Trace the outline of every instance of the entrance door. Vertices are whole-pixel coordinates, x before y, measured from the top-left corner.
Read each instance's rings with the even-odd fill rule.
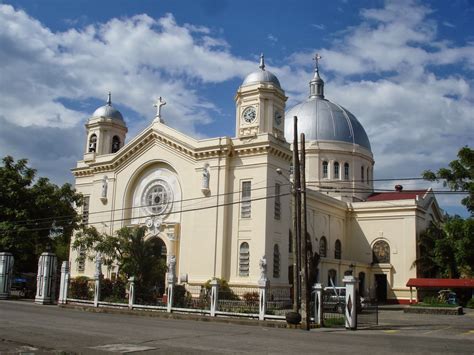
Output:
[[[377,297],[377,302],[386,302],[387,298],[387,276],[384,274],[375,274],[376,298]]]

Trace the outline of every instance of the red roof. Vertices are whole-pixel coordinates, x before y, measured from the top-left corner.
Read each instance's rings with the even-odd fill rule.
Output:
[[[426,278],[410,278],[405,286],[411,287],[440,288],[474,288],[474,279],[448,279]]]
[[[397,200],[416,199],[416,196],[423,196],[429,190],[407,190],[403,191],[396,191],[386,192],[374,193],[367,198],[367,201],[378,201]]]

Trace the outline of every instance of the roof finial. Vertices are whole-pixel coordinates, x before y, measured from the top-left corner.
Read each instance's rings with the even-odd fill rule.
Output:
[[[111,93],[109,90],[108,94],[107,105],[110,106],[111,106]]]
[[[260,63],[259,67],[261,70],[265,70],[264,55],[265,54],[261,53],[260,58]]]
[[[314,58],[312,58],[315,62],[315,72],[319,72],[319,60],[322,59],[322,55],[321,57],[318,53],[316,53]]]

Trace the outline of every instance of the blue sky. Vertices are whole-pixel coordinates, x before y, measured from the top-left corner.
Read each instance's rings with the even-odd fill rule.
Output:
[[[375,178],[419,177],[422,170],[439,168],[455,158],[460,146],[472,145],[474,130],[473,72],[474,68],[474,3],[467,0],[443,1],[229,1],[208,0],[184,1],[106,1],[23,0],[0,2],[0,154],[28,158],[34,167],[57,183],[72,181],[70,170],[81,156],[84,148],[84,123],[94,110],[105,102],[107,91],[111,89],[113,104],[124,114],[129,130],[129,139],[150,124],[154,115],[153,100],[162,95],[168,103],[163,110],[163,116],[170,125],[195,137],[234,136],[234,93],[246,75],[257,68],[259,53],[265,53],[267,68],[277,75],[289,99],[288,108],[307,97],[314,53],[322,53],[321,71],[326,84],[326,98],[343,106],[356,115],[367,131],[375,158]],[[460,196],[439,195],[440,205],[451,213],[466,213],[459,203]],[[401,182],[407,189],[430,185],[425,182],[406,182]],[[392,188],[397,181],[377,185],[383,188]]]

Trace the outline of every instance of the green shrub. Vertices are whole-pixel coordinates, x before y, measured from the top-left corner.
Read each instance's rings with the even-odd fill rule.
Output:
[[[238,295],[237,296],[229,286],[226,280],[222,279],[216,278],[217,281],[219,286],[218,291],[218,299],[223,300],[238,300],[240,299]],[[210,294],[211,286],[211,281],[213,280],[209,279],[204,285],[204,286],[209,295]]]
[[[467,302],[466,307],[469,308],[474,309],[474,298],[472,298]]]
[[[127,285],[125,281],[120,278],[114,280],[106,279],[101,280],[101,297],[104,301],[113,302],[118,302],[116,301],[122,302],[125,300],[126,292],[126,287]]]
[[[89,278],[84,276],[80,276],[70,280],[70,293],[68,296],[69,298],[78,299],[92,299],[93,297],[93,291],[89,286]]]
[[[176,307],[186,307],[186,306],[191,298],[191,294],[187,291],[184,285],[175,285],[173,289],[173,306]]]

